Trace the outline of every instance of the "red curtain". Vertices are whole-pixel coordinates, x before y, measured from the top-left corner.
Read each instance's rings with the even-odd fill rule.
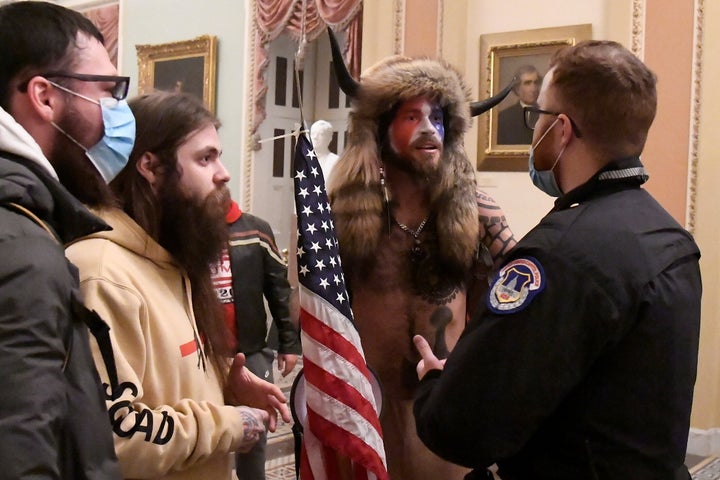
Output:
[[[95,8],[80,12],[85,16],[99,29],[103,36],[105,41],[105,47],[113,64],[117,67],[118,44],[119,24],[119,4]]]
[[[269,63],[269,43],[285,31],[300,42],[310,42],[325,32],[326,25],[337,31],[347,30],[347,39],[344,56],[352,74],[357,78],[360,70],[360,48],[362,24],[362,0],[255,0],[256,46],[255,56],[256,66],[253,97],[254,101],[252,132],[254,133],[265,118],[265,98],[267,87],[264,76]]]

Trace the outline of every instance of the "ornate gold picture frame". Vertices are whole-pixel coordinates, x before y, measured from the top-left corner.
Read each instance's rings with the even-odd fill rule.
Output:
[[[481,35],[480,86],[481,98],[486,98],[497,93],[510,83],[517,73],[536,70],[539,82],[547,72],[550,59],[555,51],[561,48],[592,37],[592,28],[590,24],[577,25]],[[478,169],[485,171],[527,171],[527,159],[532,133],[524,127],[518,91],[514,91],[486,115],[479,116],[478,129]],[[503,117],[500,123],[501,112]]]
[[[217,51],[217,41],[215,36],[205,35],[191,40],[155,45],[136,45],[138,60],[138,94],[145,94],[156,90],[169,91],[183,91],[197,96],[211,112],[215,113],[215,94]]]

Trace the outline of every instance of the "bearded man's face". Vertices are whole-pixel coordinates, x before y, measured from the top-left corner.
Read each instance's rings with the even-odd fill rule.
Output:
[[[397,159],[405,162],[410,169],[419,172],[435,171],[438,167],[443,150],[443,142],[445,137],[443,112],[439,104],[421,96],[404,101],[399,107],[389,126],[388,137],[390,150]]]
[[[227,243],[227,227],[225,223],[225,216],[230,205],[230,193],[226,186],[230,176],[219,158],[222,152],[217,131],[212,124],[191,134],[177,150],[176,173],[165,176],[158,190],[158,198],[161,204],[162,216],[160,238],[160,244],[169,251],[182,266],[190,271],[200,271],[216,260]]]

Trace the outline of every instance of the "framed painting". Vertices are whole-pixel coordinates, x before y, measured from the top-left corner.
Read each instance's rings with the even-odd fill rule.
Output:
[[[204,35],[191,40],[155,45],[136,45],[138,60],[138,94],[145,94],[156,90],[165,91],[186,92],[193,95],[202,100],[207,109],[215,113],[215,93],[217,50],[217,41],[215,36]]]
[[[532,131],[525,127],[522,109],[523,105],[536,105],[542,79],[547,72],[550,59],[556,50],[592,38],[591,24],[577,25],[481,35],[480,87],[481,97],[486,98],[499,92],[515,79],[512,92],[486,115],[481,116],[479,122],[478,169],[485,171],[527,171],[528,150],[532,139]]]

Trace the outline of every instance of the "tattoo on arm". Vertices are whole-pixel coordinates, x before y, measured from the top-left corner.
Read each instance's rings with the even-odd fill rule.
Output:
[[[505,256],[517,243],[500,206],[490,197],[482,192],[477,192],[476,196],[480,222],[480,228],[481,240],[488,249],[496,266],[500,263]]]

